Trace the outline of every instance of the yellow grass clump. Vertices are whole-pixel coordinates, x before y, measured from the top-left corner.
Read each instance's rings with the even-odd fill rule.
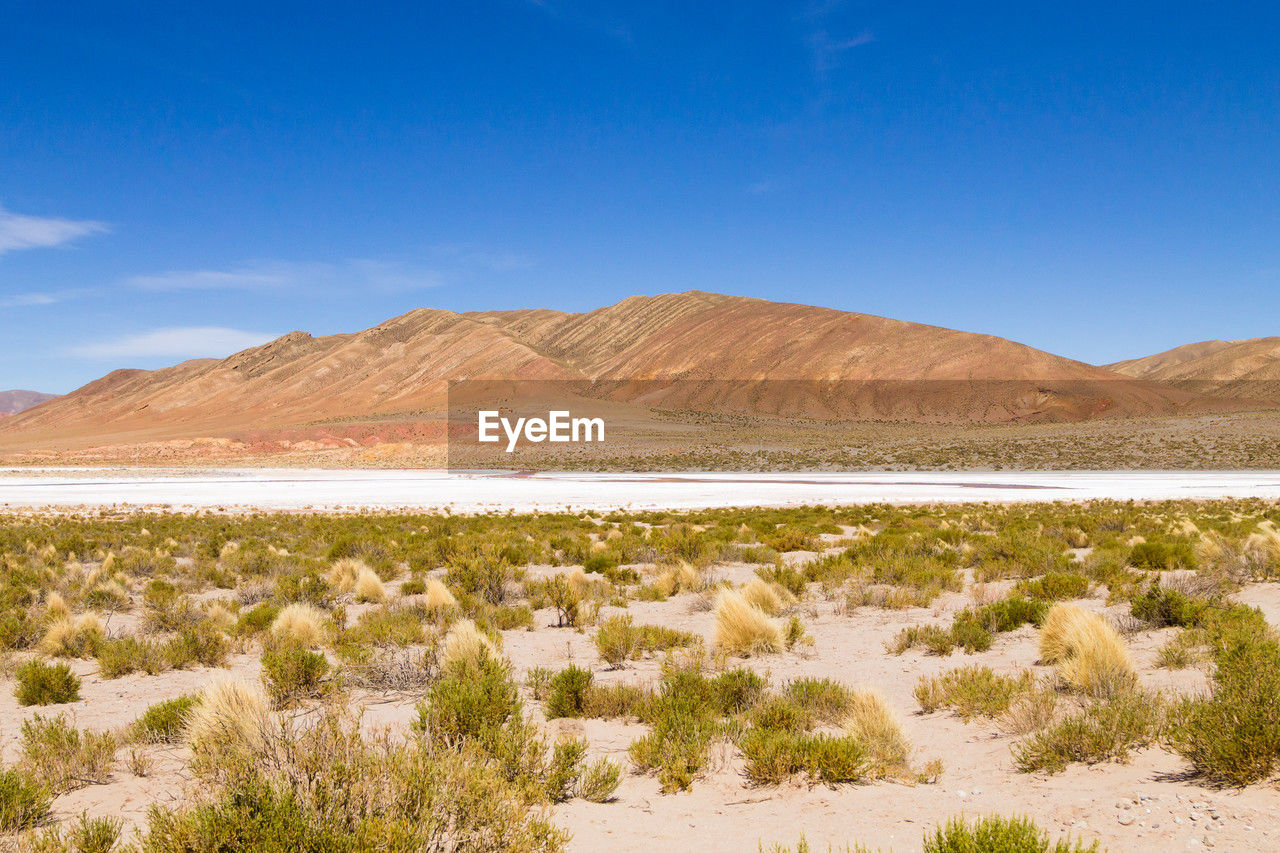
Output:
[[[676,565],[662,572],[653,584],[667,596],[682,592],[695,592],[704,588],[704,580],[696,568],[684,561],[679,561]]]
[[[782,651],[784,643],[783,630],[764,610],[753,604],[740,592],[733,590],[724,590],[717,598],[714,608],[715,622],[715,647],[728,654],[747,655]]]
[[[69,610],[63,598],[58,592],[54,591],[49,593],[46,598],[45,605],[46,614],[55,619],[62,619],[69,616]]]
[[[1117,631],[1100,615],[1071,604],[1056,604],[1047,614],[1041,631],[1040,650],[1042,662],[1057,664],[1059,675],[1065,683],[1078,692],[1096,696],[1110,696],[1135,686],[1137,677],[1129,652]]]
[[[188,713],[186,727],[186,741],[206,766],[220,764],[226,759],[233,756],[251,757],[263,753],[272,725],[267,699],[257,687],[240,678],[223,677],[206,686]]]
[[[894,714],[881,694],[873,690],[866,689],[853,692],[849,710],[844,722],[845,731],[856,738],[867,750],[872,765],[871,772],[877,776],[906,776],[909,772],[910,745]]]
[[[353,590],[358,601],[369,603],[381,603],[387,599],[387,593],[379,577],[371,568],[362,567],[357,574],[353,584]]]
[[[441,658],[441,666],[445,669],[465,668],[470,669],[478,668],[485,657],[500,659],[500,653],[492,640],[478,629],[472,620],[463,620],[454,624],[446,635],[442,645]]]
[[[270,628],[270,634],[277,639],[291,639],[309,647],[317,646],[323,641],[328,617],[323,611],[311,604],[294,602],[288,605],[279,612]]]
[[[365,571],[372,571],[368,564],[363,561],[352,558],[342,558],[333,563],[327,575],[327,579],[332,586],[339,591],[346,593],[352,592],[355,588],[358,577]]]
[[[1274,523],[1268,520],[1260,523],[1256,532],[1249,535],[1244,541],[1244,549],[1248,552],[1252,552],[1272,561],[1280,561],[1280,531],[1276,527]]]
[[[776,615],[796,602],[795,596],[788,590],[776,583],[769,583],[761,579],[755,579],[742,588],[742,595],[751,603],[770,615]]]
[[[65,615],[51,623],[41,641],[39,648],[43,654],[53,657],[86,657],[91,651],[89,647],[94,640],[101,639],[104,635],[102,623],[96,615],[90,613],[74,618]]]
[[[236,622],[236,616],[224,605],[220,602],[214,602],[208,608],[206,612],[207,619],[214,625],[223,630],[229,630]]]
[[[429,615],[435,620],[459,607],[457,599],[443,582],[436,578],[431,578],[426,581],[422,597],[423,603]]]

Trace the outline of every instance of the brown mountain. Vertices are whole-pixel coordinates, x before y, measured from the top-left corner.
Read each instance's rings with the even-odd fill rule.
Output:
[[[1272,401],[1280,400],[1280,336],[1233,341],[1208,341],[1181,346],[1164,352],[1142,358],[1118,362],[1107,367],[1123,375],[1177,385],[1189,390],[1210,392],[1221,396]]]
[[[58,395],[48,394],[26,390],[10,390],[0,392],[0,416],[13,415],[27,410],[49,400],[53,399]]]
[[[589,313],[530,310],[461,313],[423,308],[358,333],[313,337],[300,331],[220,360],[202,358],[155,371],[118,370],[58,400],[7,420],[0,429],[0,448],[57,448],[269,433],[297,438],[346,436],[347,441],[437,440],[448,379],[602,380],[611,399],[662,407],[907,420],[933,418],[1002,422],[1168,414],[1203,405],[1197,398],[999,338],[831,309],[698,292],[629,298]],[[352,439],[356,424],[365,432]]]

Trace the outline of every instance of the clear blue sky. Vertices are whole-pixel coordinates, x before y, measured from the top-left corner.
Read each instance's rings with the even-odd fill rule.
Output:
[[[54,3],[8,0],[0,23],[0,386],[65,392],[116,367],[157,367],[196,355],[220,355],[295,328],[319,334],[360,329],[420,305],[459,310],[535,306],[586,310],[634,294],[702,289],[817,304],[996,334],[1094,363],[1141,355],[1194,340],[1280,335],[1280,10],[1263,3],[584,2],[568,0],[432,3]]]

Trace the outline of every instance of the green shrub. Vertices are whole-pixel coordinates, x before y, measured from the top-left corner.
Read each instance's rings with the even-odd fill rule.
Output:
[[[801,678],[788,683],[783,690],[783,695],[805,710],[815,723],[835,723],[840,721],[851,706],[853,694],[847,687],[828,678]]]
[[[588,670],[572,665],[555,673],[551,680],[549,695],[546,704],[546,716],[550,719],[565,717],[582,717],[585,696],[593,681],[593,674]]]
[[[992,816],[980,819],[971,824],[958,817],[935,829],[931,837],[927,832],[923,844],[923,853],[1095,853],[1100,849],[1097,841],[1085,847],[1082,842],[1072,843],[1068,838],[1051,842],[1047,833],[1028,818]]]
[[[0,833],[15,832],[33,827],[45,821],[50,813],[52,798],[47,789],[16,769],[0,769]]]
[[[72,673],[68,665],[61,663],[51,665],[37,660],[32,660],[20,665],[16,671],[17,687],[15,693],[19,703],[24,706],[61,704],[79,701],[80,679]]]
[[[118,745],[115,736],[109,732],[81,731],[71,726],[62,714],[49,718],[36,714],[23,722],[20,731],[20,742],[23,766],[34,776],[48,785],[52,793],[59,795],[90,784],[100,784],[106,782],[114,766],[114,757]]]
[[[322,682],[329,669],[329,664],[323,653],[310,651],[298,643],[283,642],[270,645],[262,655],[262,679],[269,695],[278,706],[289,707],[304,699],[316,696],[320,692]]]
[[[229,654],[229,646],[223,633],[208,623],[199,623],[185,626],[163,646],[163,652],[168,663],[175,669],[182,669],[197,664],[211,667],[222,666]]]
[[[944,708],[952,709],[966,722],[976,717],[997,717],[1007,711],[1015,698],[1034,687],[1034,675],[1027,670],[1015,678],[997,674],[988,666],[972,665],[951,670],[939,676],[922,678],[915,689],[915,696],[925,714]]]
[[[564,802],[570,798],[579,780],[581,762],[585,755],[588,745],[585,740],[578,738],[564,738],[555,743],[550,761],[545,772],[545,788],[548,799],[554,803]]]
[[[1196,569],[1195,551],[1190,544],[1181,542],[1175,543],[1160,541],[1146,541],[1134,545],[1130,550],[1128,558],[1129,563],[1137,568],[1152,570]]]
[[[777,785],[800,773],[806,773],[812,780],[833,784],[860,781],[869,770],[870,764],[865,747],[853,736],[833,736],[822,734],[809,734],[769,729],[751,728],[738,741],[745,761],[744,775],[751,785]]]
[[[590,802],[602,803],[611,801],[620,782],[621,770],[617,764],[604,758],[583,766],[579,779],[577,792],[579,797]]]
[[[1086,576],[1073,572],[1050,572],[1036,579],[1020,581],[1015,585],[1014,590],[1017,594],[1033,599],[1050,601],[1081,599],[1089,593],[1090,581]]]
[[[151,705],[133,724],[133,736],[138,740],[151,743],[177,743],[181,741],[185,731],[188,714],[198,701],[198,697],[191,695],[185,695]]]
[[[1280,643],[1266,631],[1251,630],[1247,622],[1222,630],[1221,645],[1216,655],[1212,691],[1208,697],[1183,699],[1172,708],[1165,738],[1170,747],[1190,762],[1194,771],[1210,781],[1237,786],[1243,786],[1269,777],[1280,760],[1280,729],[1275,722],[1280,719]]]
[[[1054,773],[1064,770],[1068,764],[1078,762],[1093,764],[1108,761],[1126,761],[1131,750],[1149,745],[1157,739],[1161,731],[1163,711],[1157,697],[1134,691],[1116,695],[1108,700],[1096,702],[1013,747],[1014,765],[1022,772],[1044,771]]]
[[[583,697],[581,713],[583,717],[607,719],[614,719],[622,717],[640,717],[644,712],[645,705],[649,702],[653,695],[651,691],[635,685],[619,684],[608,685],[592,684],[586,691]]]
[[[1170,626],[1190,627],[1198,624],[1204,617],[1209,606],[1206,602],[1194,599],[1177,590],[1164,588],[1154,583],[1141,595],[1132,600],[1131,614],[1135,617],[1151,623],[1159,627]]]
[[[620,667],[626,660],[638,658],[647,653],[667,651],[673,648],[686,647],[696,644],[700,638],[692,633],[655,625],[635,625],[630,615],[617,615],[609,618],[602,623],[595,637],[596,644],[602,658],[614,668]]]
[[[101,677],[107,679],[118,678],[136,671],[143,671],[149,674],[156,674],[169,668],[161,646],[148,640],[128,636],[104,641],[98,649],[96,656]]]

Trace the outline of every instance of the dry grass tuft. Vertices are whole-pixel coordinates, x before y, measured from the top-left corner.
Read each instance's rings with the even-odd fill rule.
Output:
[[[53,657],[83,657],[91,653],[91,647],[104,636],[103,626],[99,618],[94,614],[84,614],[77,618],[63,617],[50,624],[38,647],[43,654]]]
[[[776,615],[797,602],[795,596],[789,591],[776,582],[772,583],[767,582],[762,579],[756,579],[744,586],[741,591],[745,599],[770,615]]]
[[[434,620],[438,620],[446,614],[458,608],[458,602],[456,598],[444,583],[436,578],[431,578],[426,581],[422,596],[423,604],[429,615]]]
[[[363,572],[369,572],[373,570],[364,561],[352,558],[342,558],[333,563],[327,575],[328,582],[340,592],[349,593],[355,589],[357,580]]]
[[[697,569],[686,561],[681,560],[675,565],[662,572],[654,581],[654,586],[668,596],[683,592],[696,592],[704,589],[705,585],[704,579]]]
[[[381,603],[386,601],[387,593],[379,577],[371,568],[363,567],[358,572],[353,585],[353,590],[358,601],[368,603]]]
[[[1041,629],[1040,646],[1041,659],[1044,663],[1057,664],[1059,675],[1065,683],[1078,692],[1097,697],[1109,697],[1133,688],[1136,683],[1136,672],[1126,647],[1118,632],[1100,615],[1070,604],[1059,604],[1051,608]]]
[[[873,690],[859,690],[852,694],[848,712],[844,724],[845,731],[856,738],[866,748],[873,775],[882,776],[906,777],[910,774],[909,761],[911,747],[896,718],[881,694]]]
[[[70,612],[63,598],[58,592],[54,591],[49,593],[45,602],[45,610],[47,615],[54,619],[63,619],[69,616]]]
[[[239,757],[248,758],[263,754],[273,725],[267,699],[258,688],[241,679],[226,677],[215,681],[205,688],[187,714],[186,739],[196,756],[198,765],[208,769],[224,766],[228,759]]]
[[[479,630],[471,619],[456,622],[446,635],[442,644],[441,657],[441,669],[478,669],[486,656],[497,660],[501,656],[499,651],[491,639]]]
[[[324,639],[328,617],[322,610],[310,604],[295,602],[284,607],[276,617],[270,628],[271,635],[277,639],[290,639],[309,647],[320,645]]]
[[[783,630],[767,613],[752,603],[739,591],[725,590],[720,593],[714,608],[716,622],[715,645],[718,649],[729,654],[747,655],[782,651],[784,644]]]

